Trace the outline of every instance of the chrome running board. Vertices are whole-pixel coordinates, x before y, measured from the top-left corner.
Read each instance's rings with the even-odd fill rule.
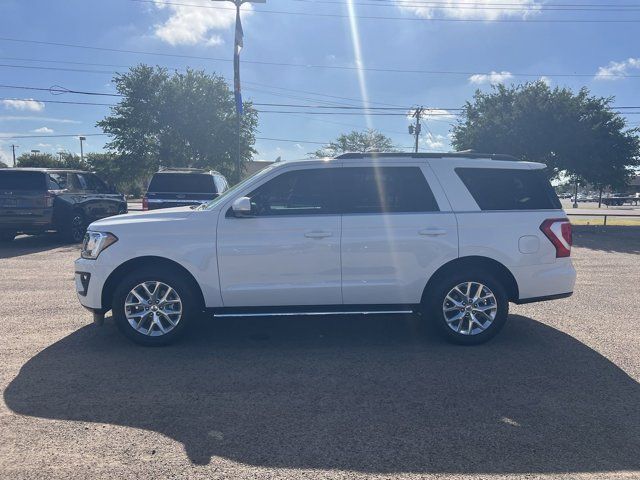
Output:
[[[371,311],[323,311],[293,312],[267,312],[261,313],[257,312],[247,313],[214,313],[214,317],[225,318],[248,317],[265,317],[288,316],[315,316],[338,315],[364,315],[387,314],[411,314],[415,312],[412,310],[375,310]]]

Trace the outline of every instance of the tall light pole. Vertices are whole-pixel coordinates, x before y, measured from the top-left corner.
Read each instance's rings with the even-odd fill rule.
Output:
[[[15,149],[20,146],[18,145],[12,144],[11,147],[12,147],[13,161],[13,167],[16,167],[16,158]]]
[[[87,140],[85,136],[79,136],[80,146],[80,154],[82,164],[84,160],[83,153],[83,141]]]
[[[240,74],[240,52],[243,46],[243,33],[240,16],[240,8],[245,3],[266,3],[266,0],[211,0],[214,1],[228,1],[232,3],[236,6],[235,32],[233,61],[234,71],[234,94],[236,106],[236,122],[237,138],[236,161],[236,182],[240,182],[241,178],[241,117],[243,112],[241,91]]]

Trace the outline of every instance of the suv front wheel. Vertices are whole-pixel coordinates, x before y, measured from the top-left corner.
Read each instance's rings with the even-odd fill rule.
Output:
[[[483,272],[462,272],[457,274],[452,274],[443,279],[425,301],[425,312],[429,318],[435,325],[440,334],[447,340],[453,343],[465,345],[474,345],[486,342],[501,330],[508,316],[508,299],[504,287],[490,274]]]
[[[118,328],[129,338],[137,343],[149,346],[156,346],[165,345],[173,342],[181,336],[188,324],[198,312],[196,299],[192,292],[192,288],[187,280],[178,272],[164,270],[152,268],[143,268],[127,275],[116,290],[113,298],[112,309],[113,317]]]

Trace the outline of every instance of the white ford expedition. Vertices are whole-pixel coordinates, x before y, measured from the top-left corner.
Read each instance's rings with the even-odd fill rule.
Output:
[[[209,204],[116,216],[90,224],[80,258],[75,263],[76,287],[80,303],[92,311],[98,324],[109,310],[122,333],[137,342],[148,345],[165,344],[175,340],[202,311],[219,316],[422,313],[450,341],[463,344],[478,344],[497,334],[507,319],[509,302],[523,303],[567,297],[573,290],[576,275],[570,259],[571,227],[543,170],[545,165],[518,161],[508,156],[459,152],[448,154],[345,154],[333,159],[291,161],[274,164],[223,193]]]

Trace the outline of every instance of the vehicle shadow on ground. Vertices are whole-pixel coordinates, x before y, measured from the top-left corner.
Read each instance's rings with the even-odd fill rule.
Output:
[[[0,243],[0,259],[6,258],[10,258],[42,252],[62,247],[69,251],[73,250],[80,251],[80,244],[73,244],[66,241],[58,234],[54,233],[46,233],[44,234],[31,236],[21,235],[11,242]]]
[[[573,226],[573,242],[574,246],[595,250],[610,252],[640,254],[640,226],[586,226]]]
[[[640,469],[640,385],[610,361],[572,337],[529,318],[513,315],[501,335],[485,346],[455,347],[423,334],[417,317],[284,319],[247,319],[201,324],[180,344],[165,348],[142,348],[127,342],[109,321],[102,329],[88,325],[44,350],[26,363],[4,393],[4,401],[15,413],[50,419],[99,422],[152,430],[182,442],[191,462],[206,465],[214,455],[262,467],[334,469],[387,474],[398,472],[514,473],[519,472],[584,472]]]

